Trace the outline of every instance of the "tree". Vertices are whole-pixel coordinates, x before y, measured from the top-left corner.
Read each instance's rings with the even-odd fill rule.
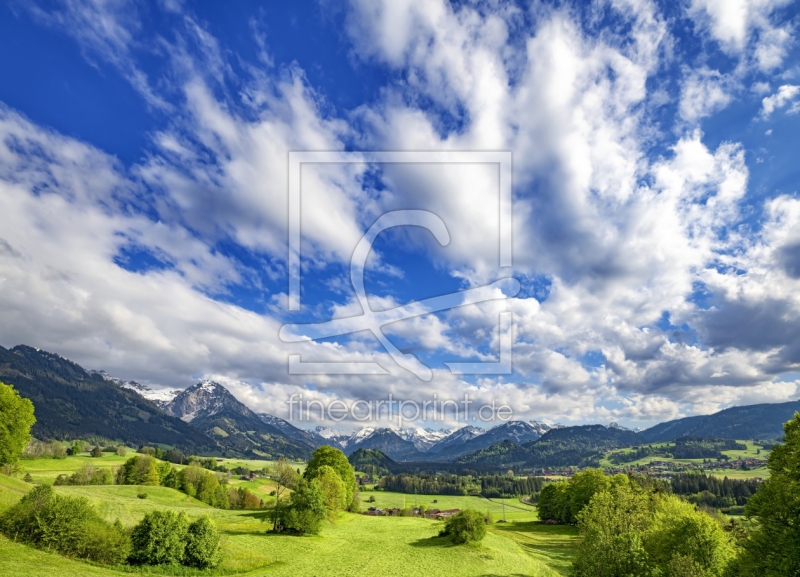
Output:
[[[219,534],[215,525],[208,516],[203,516],[189,525],[187,533],[187,538],[183,562],[186,565],[202,569],[212,568],[218,566],[222,559]]]
[[[774,445],[768,459],[770,478],[764,481],[748,502],[745,509],[746,517],[758,523],[749,540],[745,542],[744,551],[739,563],[742,575],[772,577],[788,575],[800,575],[800,483],[800,413],[795,413],[793,419],[784,424],[784,444]]]
[[[157,510],[149,513],[135,526],[131,534],[131,542],[132,548],[129,560],[132,564],[147,564],[151,565],[170,564],[177,564],[183,561],[189,524],[185,513],[168,510]]]
[[[23,450],[31,438],[30,429],[36,421],[34,414],[34,407],[31,401],[20,396],[13,387],[0,382],[0,465],[13,464],[17,462]]]
[[[115,451],[116,455],[121,456],[125,456],[127,453],[127,449],[124,445],[120,445],[118,446],[117,446]]]
[[[290,504],[284,516],[284,525],[289,529],[293,530],[299,534],[317,534],[321,529],[322,522],[327,512],[325,501],[325,495],[317,478],[310,481],[300,479],[290,497]]]
[[[588,506],[578,514],[578,527],[582,538],[573,563],[573,569],[575,577],[616,577],[620,576],[641,577],[655,576],[649,558],[641,538],[649,525],[650,507],[648,495],[637,487],[623,482],[594,495]]]
[[[348,508],[355,508],[355,500],[357,484],[354,470],[344,453],[338,449],[328,446],[322,446],[315,450],[304,473],[304,479],[310,480],[318,477],[320,468],[326,465],[334,469],[341,479],[345,488],[345,501]]]
[[[538,510],[539,518],[543,520],[554,520],[566,523],[569,516],[569,504],[567,491],[568,485],[566,482],[555,482],[545,485],[541,490],[538,501]]]
[[[445,530],[440,534],[450,536],[454,544],[461,544],[480,541],[486,536],[486,523],[483,514],[478,511],[470,509],[466,509],[453,516],[446,521]]]
[[[735,556],[735,548],[732,538],[723,528],[718,520],[703,512],[697,510],[695,506],[674,496],[666,495],[656,499],[652,520],[644,539],[646,548],[654,565],[667,575],[683,575],[701,577],[721,577]]]
[[[97,458],[102,457],[102,448],[98,445],[96,445],[92,450],[90,454],[92,458]]]
[[[287,462],[282,456],[270,471],[272,480],[276,483],[275,495],[276,499],[273,530],[277,530],[280,514],[280,500],[285,490],[294,488],[298,479],[298,475],[292,467]]]
[[[317,479],[325,496],[326,507],[328,514],[328,519],[332,522],[335,520],[339,512],[345,508],[346,504],[346,493],[344,484],[336,471],[330,466],[324,465],[318,469]]]
[[[626,477],[615,477],[607,490],[600,491],[593,496],[589,504],[577,517],[581,539],[573,565],[575,577],[659,576],[676,577],[723,577],[734,556],[735,549],[732,539],[717,519],[697,510],[695,506],[675,496],[643,489]]]

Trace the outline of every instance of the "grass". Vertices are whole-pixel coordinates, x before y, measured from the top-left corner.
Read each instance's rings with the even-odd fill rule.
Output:
[[[34,486],[16,478],[0,474],[0,511],[17,503],[22,496]]]
[[[564,575],[569,574],[578,539],[577,527],[558,525],[541,525],[533,521],[518,521],[513,523],[492,525],[491,531],[515,541],[534,559],[542,563],[557,574]]]
[[[99,468],[110,468],[121,465],[136,454],[130,450],[126,456],[119,456],[114,453],[103,453],[101,457],[95,458],[86,453],[61,459],[40,458],[34,459],[26,459],[19,461],[22,468],[23,474],[29,473],[35,482],[42,482],[51,483],[61,474],[69,475],[80,470],[83,465],[87,463]]]
[[[380,508],[397,508],[410,507],[416,504],[424,504],[427,508],[450,509],[475,509],[484,513],[491,512],[494,522],[503,518],[503,503],[505,506],[506,520],[534,520],[538,518],[535,507],[521,503],[518,499],[487,499],[483,497],[471,496],[419,495],[379,491],[361,493],[362,508],[373,506]],[[372,496],[376,497],[374,503],[368,503],[368,499]]]
[[[329,576],[441,576],[532,575],[551,577],[562,574],[570,559],[574,529],[567,527],[554,527],[535,524],[536,509],[512,499],[490,501],[479,497],[418,496],[419,501],[438,499],[437,508],[475,508],[483,511],[490,510],[496,520],[502,517],[502,502],[506,503],[508,523],[493,523],[486,538],[477,546],[455,546],[446,539],[437,536],[442,523],[426,519],[401,517],[374,517],[344,513],[335,525],[327,524],[320,536],[307,537],[266,534],[268,525],[261,520],[263,511],[229,511],[214,509],[175,490],[161,487],[101,486],[64,486],[55,488],[59,493],[87,497],[110,522],[118,518],[128,526],[135,524],[150,510],[167,508],[185,511],[191,519],[208,513],[214,520],[222,534],[225,559],[220,569],[206,575],[246,574],[252,577],[275,577],[300,575]],[[81,563],[0,538],[0,574],[27,577],[52,574],[67,577],[82,575],[131,575],[131,568],[123,571]],[[31,485],[0,475],[0,503],[16,501]],[[396,493],[373,492],[382,507],[401,505],[403,497],[413,505],[413,496]],[[144,574],[183,574],[167,571],[145,571]],[[136,498],[139,492],[147,493],[147,499]]]
[[[615,465],[609,461],[610,454],[618,452],[629,453],[634,449],[616,449],[606,453],[600,461],[600,465],[605,468],[639,466],[646,465],[655,460],[669,463],[702,464],[703,459],[676,459],[668,457],[651,455],[631,462]],[[747,449],[741,450],[721,451],[732,460],[751,458],[767,459],[769,451],[758,446],[752,441],[740,440],[736,442],[746,444]],[[706,474],[722,477],[727,476],[731,478],[748,478],[757,477],[766,478],[770,476],[766,466],[752,471],[746,471],[726,469],[712,469],[706,470]],[[640,446],[662,448],[671,445],[673,443],[653,443]]]

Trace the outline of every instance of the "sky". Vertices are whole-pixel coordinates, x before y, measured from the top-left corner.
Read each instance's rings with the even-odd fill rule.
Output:
[[[0,346],[32,345],[153,388],[183,388],[207,377],[224,385],[250,408],[287,418],[289,399],[354,402],[394,399],[419,402],[462,398],[511,408],[514,418],[574,424],[615,421],[633,428],[732,406],[800,398],[800,45],[796,41],[799,3],[787,0],[444,1],[439,0],[330,0],[283,2],[13,1],[0,5]],[[382,215],[401,209],[433,212],[447,229],[448,243],[419,227],[395,227],[377,235],[363,269],[367,306],[375,312],[476,288],[510,277],[519,280],[519,292],[490,289],[490,300],[399,320],[381,328],[390,344],[433,371],[429,381],[400,366],[374,334],[356,321],[344,321],[354,333],[292,343],[281,337],[281,326],[360,317],[364,312],[351,280],[351,258],[363,236]],[[309,162],[300,169],[300,311],[289,310],[289,151],[341,151],[356,159],[375,151],[425,152],[504,151],[512,159],[510,206],[498,188],[498,164],[475,162]],[[503,374],[455,375],[445,363],[498,361],[502,341],[512,342],[512,370]],[[376,362],[384,374],[296,374],[289,370],[289,355],[307,362],[339,363],[345,373]],[[511,214],[512,266],[500,266],[501,213]],[[317,416],[297,425],[391,424],[385,418],[329,423]],[[418,423],[435,428],[458,424],[452,416]],[[502,325],[500,313],[510,312],[513,323]]]

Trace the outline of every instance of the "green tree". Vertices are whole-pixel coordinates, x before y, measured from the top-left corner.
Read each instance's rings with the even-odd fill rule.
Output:
[[[149,513],[135,526],[131,534],[131,543],[132,547],[129,560],[132,564],[143,565],[179,564],[183,561],[189,524],[185,513],[168,510],[157,510]]]
[[[610,477],[606,476],[602,469],[587,469],[574,475],[569,479],[567,495],[568,505],[568,514],[567,523],[576,523],[578,514],[589,504],[593,496],[597,493],[607,489],[611,483]]]
[[[555,520],[561,522],[566,522],[569,517],[569,503],[567,490],[568,486],[567,482],[554,482],[544,486],[540,492],[537,505],[538,509],[539,518],[543,520]]]
[[[318,470],[317,479],[325,496],[326,507],[328,514],[328,518],[332,523],[336,518],[340,511],[344,509],[346,505],[346,490],[340,476],[331,466],[323,465]]]
[[[695,506],[669,494],[654,500],[655,506],[650,525],[644,537],[645,547],[653,564],[667,576],[689,575],[696,577],[721,577],[735,557],[736,551],[732,538],[723,528],[718,520],[701,511],[697,510]]]
[[[326,516],[327,512],[324,493],[317,479],[306,480],[300,479],[290,497],[290,504],[283,516],[283,523],[285,527],[301,534],[318,534],[321,529],[322,523]]]
[[[441,535],[449,535],[455,544],[461,544],[480,541],[486,536],[486,523],[483,514],[478,511],[470,509],[466,509],[453,516],[446,521],[445,528]]]
[[[102,448],[98,445],[96,445],[92,450],[90,454],[92,458],[97,458],[102,457]]]
[[[355,500],[357,484],[354,470],[344,453],[338,449],[326,445],[320,447],[314,451],[304,473],[304,477],[307,481],[318,477],[320,468],[326,465],[334,469],[341,479],[345,488],[345,501],[348,508],[355,508]]]
[[[784,443],[773,447],[768,459],[770,478],[763,483],[747,503],[745,511],[748,518],[756,523],[756,527],[744,546],[744,551],[739,563],[742,575],[749,576],[771,577],[800,575],[800,499],[800,413],[795,413],[793,419],[784,424]]]
[[[647,494],[638,488],[627,483],[617,483],[606,490],[595,494],[589,504],[578,515],[578,528],[582,538],[573,563],[573,572],[576,577],[645,577],[658,575],[653,570],[642,540],[642,536],[648,527],[650,514],[650,501]]]
[[[220,543],[220,537],[214,522],[207,516],[203,516],[189,525],[183,563],[189,566],[204,569],[216,567],[221,562],[222,558]]]
[[[273,530],[277,530],[277,528],[280,518],[281,497],[287,489],[292,489],[296,486],[298,479],[298,475],[292,467],[287,462],[282,456],[270,470],[270,477],[276,484],[275,495],[276,499],[274,515],[274,521]]]
[[[30,429],[36,421],[34,414],[34,406],[29,399],[22,398],[12,386],[0,382],[0,465],[13,464],[17,462],[30,439]]]

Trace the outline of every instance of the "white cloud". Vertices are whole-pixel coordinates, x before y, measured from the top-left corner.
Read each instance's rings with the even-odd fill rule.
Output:
[[[722,109],[728,105],[732,99],[730,81],[717,71],[706,68],[702,68],[687,74],[682,86],[679,110],[680,116],[689,123],[693,123]]]
[[[763,71],[769,71],[781,65],[792,42],[792,25],[779,26],[774,23],[772,18],[775,11],[789,4],[792,0],[692,0],[688,13],[697,25],[707,30],[712,38],[717,41],[722,49],[730,55],[743,55],[750,47],[755,65]]]
[[[781,85],[776,93],[763,99],[762,104],[761,116],[766,119],[776,110],[782,108],[791,102],[793,103],[788,112],[790,114],[797,112],[799,108],[797,103],[793,102],[795,98],[800,92],[800,86],[792,85]]]
[[[656,130],[648,111],[664,102],[664,94],[648,85],[670,57],[668,24],[652,2],[610,2],[611,7],[628,26],[590,36],[569,10],[541,9],[528,30],[518,9],[503,6],[493,12],[441,2],[352,2],[347,23],[357,57],[391,67],[400,77],[375,100],[338,117],[297,67],[266,71],[244,65],[251,77],[235,78],[223,49],[206,27],[186,18],[174,44],[160,43],[171,70],[171,94],[178,94],[170,123],[154,135],[154,147],[144,162],[126,169],[99,150],[34,126],[9,110],[2,113],[0,157],[0,306],[10,312],[0,329],[3,344],[31,343],[127,378],[171,386],[185,385],[192,375],[216,376],[255,408],[284,416],[286,396],[297,391],[316,398],[354,400],[392,394],[419,399],[420,381],[401,370],[366,337],[339,343],[283,343],[278,340],[280,295],[268,295],[265,315],[209,298],[250,281],[252,271],[214,250],[221,239],[282,264],[286,251],[286,154],[288,150],[340,150],[353,143],[374,149],[449,150],[498,149],[514,151],[515,204],[514,213],[515,275],[549,280],[547,299],[520,298],[415,318],[386,327],[388,334],[437,353],[489,358],[497,343],[497,315],[502,305],[516,312],[514,383],[498,378],[467,383],[438,369],[424,392],[452,399],[469,390],[482,401],[508,402],[519,416],[573,420],[619,418],[643,421],[669,418],[764,395],[780,401],[797,392],[795,385],[773,383],[776,376],[797,364],[793,326],[797,324],[795,244],[796,208],[788,198],[770,205],[770,220],[761,239],[741,239],[734,230],[749,178],[742,146],[726,142],[710,150],[697,130],[671,140]],[[497,206],[496,171],[482,166],[389,166],[382,169],[386,191],[364,187],[364,166],[305,166],[303,174],[303,250],[313,266],[347,262],[360,235],[382,210],[425,207],[443,217],[453,238],[446,250],[433,246],[424,235],[397,235],[398,242],[414,243],[441,268],[475,285],[497,277]],[[762,68],[771,66],[788,42],[770,22],[772,3],[694,3],[692,14],[706,13],[710,32],[733,54],[751,45]],[[134,78],[138,28],[120,26],[122,8],[114,5],[94,21],[100,29],[80,32],[79,41],[110,57],[126,78]],[[702,68],[685,74],[679,110],[684,121],[693,124],[730,103],[733,81],[715,70]],[[292,351],[307,360],[379,361],[391,371],[389,378],[287,376],[286,357]],[[715,305],[735,308],[733,319],[770,317],[783,331],[774,337],[723,321],[714,308],[703,310],[690,297],[700,282],[719,295]],[[146,250],[167,264],[164,269],[132,273],[113,262],[123,249]],[[792,101],[798,88],[786,85],[764,100],[765,116]],[[331,306],[335,316],[358,310],[347,283],[333,281],[343,300]],[[60,27],[85,18],[83,7],[71,5],[51,22]],[[157,106],[159,91],[146,80],[136,88]],[[670,152],[661,159],[647,154],[655,137]],[[689,330],[656,328],[666,310],[675,326],[689,324]],[[582,357],[598,350],[607,361],[592,367]],[[379,308],[397,304],[394,298],[377,295],[370,300]],[[142,195],[157,219],[140,215]],[[375,254],[369,266],[393,270]]]

